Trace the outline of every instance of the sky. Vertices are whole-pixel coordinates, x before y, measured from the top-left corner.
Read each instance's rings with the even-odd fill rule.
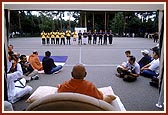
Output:
[[[63,19],[66,21],[69,20],[68,12],[65,12],[64,15]],[[36,15],[39,16],[39,15],[38,11],[32,11],[32,15]],[[76,19],[72,17],[70,17],[70,21],[71,19],[72,21]],[[57,17],[53,18],[56,19],[56,18]]]

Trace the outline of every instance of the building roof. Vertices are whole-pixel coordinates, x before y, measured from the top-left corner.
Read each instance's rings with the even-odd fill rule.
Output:
[[[4,9],[15,10],[75,10],[92,11],[151,11],[164,10],[165,8],[165,2],[145,2],[147,3],[141,2],[128,2],[130,3],[122,2],[86,2],[52,2],[48,3],[44,2],[32,2],[34,3],[26,2],[4,2],[3,1]]]

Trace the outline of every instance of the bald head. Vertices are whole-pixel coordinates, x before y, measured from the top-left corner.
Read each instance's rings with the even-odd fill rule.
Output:
[[[76,79],[83,79],[86,75],[87,73],[85,68],[82,64],[78,64],[74,66],[71,73],[72,77]]]

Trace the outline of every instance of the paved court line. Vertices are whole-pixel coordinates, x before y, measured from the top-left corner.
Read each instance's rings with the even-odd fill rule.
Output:
[[[81,65],[82,61],[81,62],[82,59],[82,55],[81,57],[82,53],[81,48],[80,46],[79,58],[79,62]]]
[[[120,49],[118,50],[122,49],[126,49],[127,48],[119,47],[121,48],[107,47],[103,47],[99,46],[101,47],[83,47],[84,48],[87,50],[87,49],[91,50],[89,49],[95,50],[99,50],[110,49],[114,50],[115,49]],[[79,47],[55,47],[58,49],[66,49],[70,50],[71,49],[72,50],[80,48]],[[25,50],[34,49],[32,48],[37,49],[38,47],[25,48],[21,47],[15,47],[15,49],[20,49]],[[56,48],[54,47],[40,47],[40,49],[52,48]],[[130,49],[137,50],[141,49],[143,48],[128,48]],[[143,47],[144,50],[145,49],[149,49],[149,47]],[[82,48],[81,46],[80,49],[81,48]]]
[[[83,64],[84,66],[93,67],[115,67],[119,65],[120,64]],[[66,64],[63,66],[71,67],[75,65],[76,64]]]

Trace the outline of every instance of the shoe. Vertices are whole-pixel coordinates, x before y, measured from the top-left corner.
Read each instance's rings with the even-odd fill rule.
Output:
[[[157,88],[159,87],[158,83],[154,82],[149,82],[150,86],[153,86]]]
[[[59,70],[53,73],[55,73],[55,74],[59,73],[62,69]]]
[[[159,79],[155,77],[153,77],[152,80],[154,82],[159,82]]]
[[[31,76],[31,80],[38,80],[40,78],[38,77],[40,76],[36,75],[32,77]]]

